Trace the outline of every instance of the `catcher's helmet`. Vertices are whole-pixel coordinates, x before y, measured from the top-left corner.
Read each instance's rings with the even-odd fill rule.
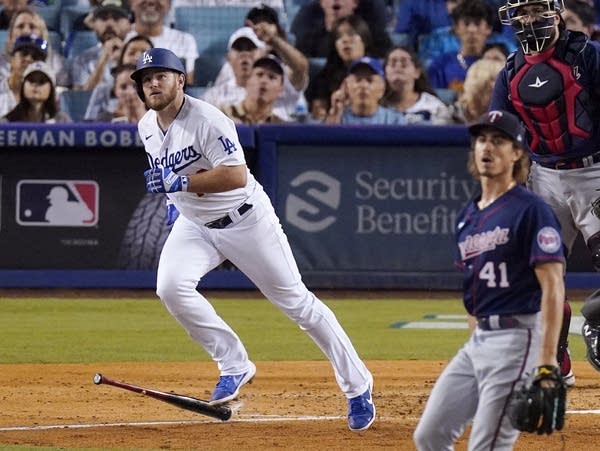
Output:
[[[554,22],[554,17],[560,17],[560,13],[564,10],[563,0],[508,0],[506,4],[499,8],[498,12],[502,24],[511,26],[520,42],[523,49],[524,53],[529,54],[534,52],[538,53],[544,51],[552,40],[553,34],[556,28]],[[529,20],[525,20],[529,15],[522,10],[523,7],[535,5],[540,6],[544,9]]]
[[[175,55],[172,51],[164,48],[151,48],[141,54],[136,63],[136,70],[131,74],[130,78],[136,82],[137,90],[138,94],[143,101],[145,100],[141,80],[143,73],[146,69],[165,69],[186,75],[186,70],[180,58]]]

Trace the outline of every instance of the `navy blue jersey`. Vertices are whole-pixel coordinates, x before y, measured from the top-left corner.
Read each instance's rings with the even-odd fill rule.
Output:
[[[522,186],[516,186],[504,194],[489,206],[480,211],[477,205],[478,198],[470,201],[457,218],[457,233],[458,255],[456,265],[463,270],[464,305],[467,311],[473,316],[484,316],[498,314],[528,314],[540,311],[541,290],[534,269],[536,265],[549,262],[565,262],[563,247],[560,235],[560,226],[550,207],[539,197]]]
[[[578,32],[562,31],[555,46],[538,55],[524,55],[522,48],[510,55],[505,67],[500,73],[496,81],[489,110],[506,110],[520,117],[528,131],[528,144],[532,153],[532,159],[541,163],[552,164],[560,161],[583,158],[600,150],[600,43],[589,39],[586,35]]]

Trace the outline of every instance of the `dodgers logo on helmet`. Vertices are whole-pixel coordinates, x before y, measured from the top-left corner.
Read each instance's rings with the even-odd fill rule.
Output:
[[[98,223],[99,215],[99,188],[97,182],[90,180],[22,180],[17,183],[16,204],[16,222],[22,226],[56,226],[89,227],[94,226]]]
[[[152,62],[153,59],[151,54],[147,51],[145,51],[143,55],[142,62],[144,65]]]
[[[561,240],[560,235],[556,229],[552,227],[544,227],[537,233],[537,241],[538,245],[542,251],[552,254],[558,251],[562,244]]]

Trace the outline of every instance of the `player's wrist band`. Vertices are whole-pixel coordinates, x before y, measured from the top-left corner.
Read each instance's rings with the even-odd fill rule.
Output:
[[[189,180],[188,176],[181,176],[181,180],[182,190],[184,192],[188,192],[189,186]]]

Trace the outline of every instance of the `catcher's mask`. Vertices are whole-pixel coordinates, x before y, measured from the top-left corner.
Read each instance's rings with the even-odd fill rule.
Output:
[[[141,100],[145,102],[145,96],[143,90],[142,78],[145,71],[149,69],[164,69],[185,75],[186,75],[186,70],[180,58],[175,55],[172,51],[162,48],[151,48],[141,54],[136,63],[136,70],[131,74],[130,78],[136,82],[136,86],[137,92]]]
[[[538,53],[544,51],[548,47],[557,31],[555,24],[554,18],[559,17],[564,8],[563,0],[508,0],[506,4],[499,8],[498,12],[502,24],[511,26],[519,40],[525,54]],[[526,6],[529,7],[527,11],[523,10]]]

